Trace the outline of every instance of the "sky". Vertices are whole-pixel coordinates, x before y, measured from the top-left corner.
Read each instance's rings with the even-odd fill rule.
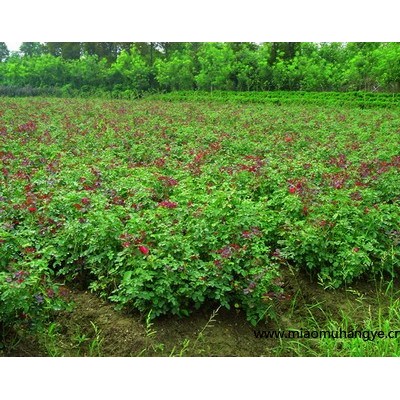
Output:
[[[153,0],[149,2],[133,2],[126,0],[113,0],[112,8],[108,2],[96,1],[95,16],[92,1],[72,0],[64,3],[61,16],[50,0],[20,1],[2,3],[2,14],[13,17],[2,19],[0,26],[0,41],[5,41],[9,49],[16,52],[23,41],[58,42],[106,42],[146,42],[169,41],[175,42],[234,41],[254,42],[277,41],[343,42],[356,41],[399,41],[398,12],[400,7],[398,0],[380,0],[378,5],[373,0],[364,0],[361,8],[359,2],[344,0],[283,0],[272,2],[261,0],[248,0],[244,2],[236,0],[204,0],[200,3],[181,0]],[[114,15],[111,10],[124,10]],[[20,13],[23,5],[25,13]]]
[[[16,41],[7,41],[5,42],[9,51],[18,51],[20,46],[22,42]]]

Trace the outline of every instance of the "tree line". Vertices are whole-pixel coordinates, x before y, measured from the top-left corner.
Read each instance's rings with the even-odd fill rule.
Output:
[[[279,42],[252,43],[246,42],[196,42],[153,42],[149,43],[121,42],[49,42],[45,43],[23,42],[18,52],[9,52],[5,43],[0,43],[0,86],[18,88],[28,87],[37,88],[57,88],[66,93],[93,93],[107,92],[122,96],[152,91],[200,90],[267,91],[280,90],[303,91],[377,91],[400,92],[400,43],[392,42],[377,43],[373,42],[341,43]]]

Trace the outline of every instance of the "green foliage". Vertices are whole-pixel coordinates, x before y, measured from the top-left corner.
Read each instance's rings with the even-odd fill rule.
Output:
[[[44,54],[45,50],[45,46],[39,42],[23,42],[21,45],[19,50],[23,53],[23,55],[28,57],[37,56]]]
[[[308,331],[317,334],[323,334],[323,336],[317,339],[306,338],[281,340],[280,346],[275,350],[275,355],[285,355],[305,357],[309,356],[318,357],[396,357],[400,356],[399,335],[399,306],[398,293],[393,293],[389,304],[381,304],[378,296],[378,308],[372,312],[370,305],[362,322],[350,315],[357,312],[351,309],[351,313],[341,310],[339,319],[326,314],[319,304],[306,306],[310,315],[305,322]],[[322,315],[326,318],[326,322],[321,322],[317,315]],[[362,306],[361,299],[356,299],[361,302],[356,307]],[[295,338],[298,330],[293,329]]]
[[[197,55],[200,66],[200,71],[195,79],[200,90],[209,90],[230,89],[229,76],[232,70],[233,55],[233,51],[227,44],[213,43],[204,43],[200,48]]]
[[[116,60],[112,65],[110,71],[110,81],[112,85],[120,85],[121,89],[132,89],[140,92],[149,89],[150,81],[150,70],[136,49],[132,47],[129,52],[124,50],[119,54]]]
[[[399,91],[400,87],[400,47],[398,43],[388,43],[378,48],[373,52],[374,56],[377,61],[372,68],[372,72],[380,87],[389,88],[393,91]]]
[[[156,316],[169,313],[185,315],[207,303],[242,309],[252,324],[272,315],[272,301],[286,301],[286,292],[279,279],[281,267],[289,265],[304,270],[327,286],[338,287],[367,275],[397,276],[400,265],[399,246],[399,173],[398,133],[399,117],[397,112],[398,96],[360,93],[276,93],[181,92],[163,96],[178,102],[145,99],[138,101],[114,101],[55,99],[0,99],[0,255],[3,300],[11,299],[2,318],[10,325],[21,311],[36,316],[41,309],[35,302],[35,295],[43,296],[55,276],[91,289],[123,306]],[[20,271],[29,271],[26,282],[14,282]],[[138,59],[137,53],[124,53],[122,60]]]
[[[6,59],[9,55],[9,51],[5,42],[0,42],[0,63]]]
[[[397,108],[400,104],[400,94],[379,93],[353,92],[307,92],[303,91],[291,92],[284,91],[262,92],[241,92],[215,91],[211,94],[204,91],[181,91],[162,94],[156,94],[148,96],[149,99],[158,99],[172,101],[197,101],[208,102],[211,100],[215,102],[239,104],[248,103],[271,104],[279,106],[282,105],[311,105],[328,107],[345,107],[366,109],[379,108]]]
[[[66,309],[68,303],[66,290],[62,287],[52,282],[51,272],[46,263],[39,260],[24,261],[13,264],[9,264],[6,270],[0,271],[0,319],[1,333],[4,337],[12,330],[36,330],[41,329],[55,311]]]
[[[248,91],[346,91],[399,92],[400,44],[391,42],[379,43],[284,43],[174,43],[168,42],[122,43],[55,42],[42,44],[37,42],[24,42],[21,46],[21,52],[10,55],[4,43],[0,48],[0,85],[8,87],[60,88],[63,96],[92,96],[129,99],[141,96],[144,92],[188,90],[197,89],[207,91],[223,90]]]
[[[162,88],[169,90],[189,90],[193,88],[195,83],[194,80],[194,60],[188,49],[186,51],[178,52],[174,52],[172,56],[168,59],[159,59],[155,62],[156,78]]]
[[[262,51],[256,51],[255,46],[248,43],[240,43],[235,46],[235,44],[231,44],[234,50],[234,59],[231,74],[231,78],[234,83],[234,89],[240,91],[258,90],[261,86],[259,67],[259,63],[262,62]]]
[[[67,83],[67,64],[60,58],[54,57],[50,55],[43,55],[34,57],[24,58],[14,55],[9,58],[8,61],[1,66],[0,83],[5,86],[11,86],[22,87],[31,86],[36,88],[41,87],[60,87]]]

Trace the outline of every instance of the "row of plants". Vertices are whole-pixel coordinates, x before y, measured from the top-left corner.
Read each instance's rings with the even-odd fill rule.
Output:
[[[368,92],[359,91],[353,92],[304,92],[300,91],[296,92],[280,91],[252,92],[241,92],[219,91],[210,92],[198,91],[182,91],[150,95],[150,99],[159,99],[171,101],[214,101],[240,103],[256,103],[282,105],[290,105],[294,104],[328,106],[345,106],[365,108],[395,108],[400,106],[400,95],[396,93]]]
[[[176,101],[201,101],[228,102],[240,104],[255,103],[281,105],[314,105],[336,107],[383,108],[395,108],[400,106],[400,94],[396,93],[370,92],[361,91],[351,92],[299,92],[281,91],[249,92],[217,91],[210,92],[200,91],[183,91],[164,93],[157,91],[143,93],[133,89],[123,89],[117,85],[111,90],[86,86],[76,89],[66,85],[60,88],[54,87],[49,88],[26,86],[22,87],[16,86],[0,86],[0,97],[49,97],[72,98],[92,98],[113,99],[132,100],[142,98],[153,100]]]
[[[285,302],[291,298],[280,275],[281,268],[289,264],[306,271],[332,288],[348,284],[359,278],[379,274],[395,277],[399,266],[400,214],[400,155],[398,151],[399,115],[396,111],[382,109],[364,110],[315,106],[223,103],[219,102],[113,101],[73,99],[0,99],[0,105],[0,264],[2,324],[8,327],[25,320],[34,325],[39,315],[45,316],[61,307],[68,295],[58,279],[84,285],[120,306],[158,316],[164,314],[188,315],[195,309],[209,302],[244,310],[252,325],[268,317],[276,301]]]

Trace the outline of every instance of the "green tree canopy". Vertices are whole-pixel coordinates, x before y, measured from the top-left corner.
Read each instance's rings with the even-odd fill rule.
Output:
[[[198,52],[198,59],[200,67],[200,70],[195,79],[199,88],[205,90],[221,89],[221,90],[233,88],[232,82],[229,81],[229,77],[233,68],[234,55],[233,51],[229,45],[225,43],[203,43]]]
[[[188,90],[193,89],[195,84],[194,75],[194,60],[189,47],[188,45],[180,51],[176,50],[168,59],[163,59],[159,58],[155,63],[156,73],[156,78],[161,87],[168,90]]]
[[[31,57],[34,56],[39,56],[45,53],[45,45],[39,42],[23,42],[20,47],[19,49],[21,53],[25,56]]]
[[[5,42],[0,42],[0,62],[4,61],[9,55],[9,51]]]

